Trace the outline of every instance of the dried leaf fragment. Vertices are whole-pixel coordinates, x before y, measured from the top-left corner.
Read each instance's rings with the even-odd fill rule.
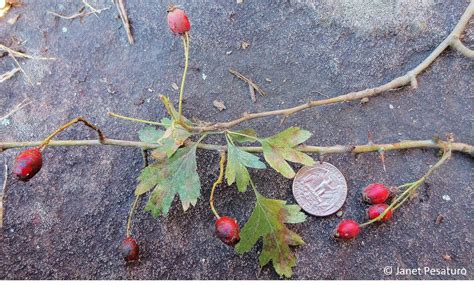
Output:
[[[246,49],[250,47],[250,43],[249,43],[245,41],[244,40],[241,44],[241,48],[245,50]]]
[[[226,107],[223,101],[219,100],[214,100],[213,103],[214,107],[215,107],[220,111],[222,111],[226,109]]]

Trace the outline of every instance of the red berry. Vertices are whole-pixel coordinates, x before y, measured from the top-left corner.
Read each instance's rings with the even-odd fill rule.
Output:
[[[137,261],[139,257],[139,247],[135,239],[131,237],[127,237],[122,241],[121,248],[121,252],[123,257],[125,261],[129,262],[133,261]]]
[[[379,184],[375,183],[367,186],[363,191],[363,199],[367,202],[371,204],[375,204],[384,203],[390,195],[390,190],[383,184]]]
[[[32,148],[23,151],[16,157],[14,165],[13,172],[18,178],[18,179],[23,181],[27,181],[32,178],[35,174],[39,172],[42,166],[42,156],[41,151],[37,148]]]
[[[359,234],[360,230],[359,224],[353,220],[342,220],[337,226],[334,235],[337,238],[346,239],[350,239],[354,238]]]
[[[216,235],[221,241],[230,246],[234,246],[240,239],[240,229],[238,224],[236,220],[230,217],[224,216],[220,218],[215,222],[215,231]]]
[[[390,206],[386,204],[377,204],[370,206],[367,210],[368,218],[371,220],[376,218],[382,213]],[[380,221],[388,221],[391,217],[393,212],[391,208]]]
[[[170,6],[168,9],[168,13],[167,18],[168,24],[172,32],[180,34],[182,34],[189,31],[191,27],[189,20],[186,14],[183,10],[178,8],[174,6]]]

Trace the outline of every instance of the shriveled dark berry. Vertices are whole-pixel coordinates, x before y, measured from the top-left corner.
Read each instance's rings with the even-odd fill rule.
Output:
[[[122,241],[121,248],[122,258],[123,256],[124,260],[128,262],[137,261],[139,257],[139,247],[135,239],[131,237],[127,237]]]

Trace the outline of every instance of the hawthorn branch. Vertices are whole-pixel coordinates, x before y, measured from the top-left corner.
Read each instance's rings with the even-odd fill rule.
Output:
[[[352,153],[356,154],[361,153],[378,152],[383,150],[383,152],[407,149],[432,148],[430,149],[444,149],[448,142],[441,140],[406,140],[395,143],[379,144],[347,145],[322,146],[300,145],[297,150],[307,153],[332,154]],[[102,141],[98,140],[52,140],[48,143],[48,147],[59,146],[95,146],[108,145],[115,146],[132,147],[144,149],[153,149],[159,147],[159,144],[148,143],[137,141],[132,141],[104,138]],[[10,149],[37,146],[41,145],[44,141],[27,141],[25,142],[0,142],[0,152]],[[464,153],[474,156],[474,146],[469,144],[457,142],[459,143],[451,143],[453,151]],[[198,143],[198,148],[205,150],[216,151],[227,151],[227,146],[221,145]],[[256,146],[242,146],[241,149],[248,152],[255,153],[263,152],[262,147]],[[187,144],[191,144],[196,142],[189,141]]]
[[[467,8],[450,34],[438,45],[436,49],[417,66],[402,76],[396,78],[387,83],[376,87],[354,92],[353,92],[327,99],[310,101],[304,104],[289,108],[257,113],[246,113],[240,118],[231,121],[215,123],[209,126],[193,127],[192,130],[196,132],[204,132],[229,129],[243,122],[259,118],[274,116],[282,116],[287,117],[295,113],[308,109],[320,106],[352,101],[375,96],[387,91],[400,88],[410,84],[413,88],[417,88],[417,81],[416,77],[426,69],[439,57],[441,53],[449,47],[451,47],[469,58],[474,58],[473,51],[466,47],[460,40],[460,38],[474,12],[474,0],[471,0],[470,4]]]

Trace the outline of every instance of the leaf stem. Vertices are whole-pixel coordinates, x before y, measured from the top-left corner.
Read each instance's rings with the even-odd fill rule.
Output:
[[[185,63],[180,89],[179,97],[178,116],[178,122],[181,122],[182,110],[182,104],[184,92],[186,77],[189,65],[189,33],[187,32],[186,31],[182,37],[184,50],[185,59]]]
[[[134,213],[135,210],[138,202],[141,195],[137,195],[136,194],[135,199],[130,209],[128,217],[126,232],[126,237],[130,237],[131,236],[132,224],[132,220]]]
[[[108,112],[107,115],[109,115],[109,116],[125,120],[127,120],[142,123],[153,125],[163,126],[165,125],[159,122],[150,121],[136,118],[126,116],[118,114],[112,112]]]
[[[217,179],[213,184],[210,195],[209,204],[210,202],[210,207],[213,213],[218,220],[220,217],[214,206],[214,193],[218,185],[222,183],[224,174],[224,167],[226,158],[225,153],[226,152],[222,151],[220,153],[219,171],[219,175]]]
[[[252,139],[256,141],[259,141],[259,138],[252,136],[242,133],[235,132],[228,130],[226,130],[227,133],[232,134],[233,134],[245,137]]]

